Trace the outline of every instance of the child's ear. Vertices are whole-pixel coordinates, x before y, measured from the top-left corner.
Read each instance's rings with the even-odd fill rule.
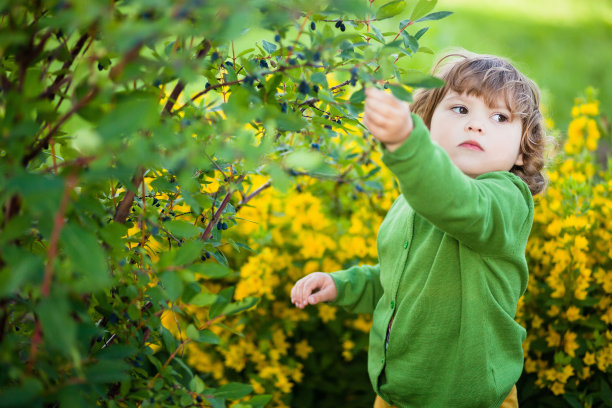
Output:
[[[522,166],[524,163],[523,158],[523,154],[521,153],[519,153],[516,160],[514,164],[520,166]]]

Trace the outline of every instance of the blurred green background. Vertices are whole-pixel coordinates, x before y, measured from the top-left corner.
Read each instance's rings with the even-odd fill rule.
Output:
[[[439,0],[436,10],[453,10],[454,14],[432,25],[421,43],[437,53],[450,46],[459,46],[474,52],[495,54],[508,58],[524,73],[538,84],[542,91],[544,108],[554,121],[556,128],[565,131],[571,118],[570,112],[575,96],[583,93],[586,87],[592,86],[599,90],[602,110],[609,118],[612,106],[612,0],[498,0],[494,1],[472,0]],[[413,62],[419,69],[428,69],[436,59],[430,55],[418,53]]]

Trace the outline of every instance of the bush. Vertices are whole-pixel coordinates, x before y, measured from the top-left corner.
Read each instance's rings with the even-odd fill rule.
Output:
[[[602,139],[601,134],[606,131],[599,122],[599,103],[594,98],[593,91],[589,89],[587,98],[577,99],[563,149],[547,171],[550,183],[546,193],[537,197],[534,223],[527,251],[531,275],[527,291],[519,306],[518,319],[527,329],[527,338],[524,344],[525,358],[525,375],[523,397],[526,406],[560,406],[559,398],[551,398],[551,395],[562,396],[565,403],[573,407],[610,406],[612,399],[611,383],[612,363],[612,249],[611,243],[612,217],[612,162],[599,163],[596,153],[609,154],[609,139]],[[528,382],[535,382],[535,387],[528,386]]]
[[[432,12],[436,1],[419,0],[407,20],[399,21],[408,7],[404,0],[384,2],[333,0],[276,2],[231,0],[167,2],[130,1],[10,0],[0,3],[0,206],[0,406],[136,407],[204,405],[218,407],[247,396],[241,406],[263,407],[273,396],[251,395],[260,388],[250,379],[201,375],[188,366],[185,349],[194,343],[225,356],[225,366],[239,368],[239,361],[225,340],[241,321],[240,314],[268,295],[241,287],[236,298],[226,249],[249,251],[245,235],[231,235],[246,205],[271,185],[286,192],[293,184],[292,174],[307,174],[346,183],[365,177],[349,143],[358,138],[365,158],[375,145],[346,131],[359,128],[358,114],[363,108],[364,84],[389,87],[395,94],[409,100],[413,86],[438,86],[439,80],[394,64],[400,59],[428,49],[419,45],[425,22],[442,19],[448,12]],[[254,28],[261,37],[248,48],[236,51],[233,41]],[[383,34],[375,25],[386,18],[397,18],[398,31]],[[283,336],[277,333],[267,343],[285,347]],[[278,388],[290,387],[274,372]],[[297,362],[290,373],[299,376]]]

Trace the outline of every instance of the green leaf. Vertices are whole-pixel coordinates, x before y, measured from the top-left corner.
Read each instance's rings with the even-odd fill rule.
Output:
[[[50,295],[52,296],[42,299],[37,308],[37,313],[41,323],[42,329],[46,344],[67,357],[72,355],[76,350],[76,338],[77,328],[74,320],[71,316],[71,308],[66,298],[58,296]]]
[[[232,382],[217,389],[213,394],[216,398],[233,399],[239,399],[245,397],[253,391],[253,387],[247,384]]]
[[[374,32],[374,34],[377,40],[383,44],[385,43],[385,40],[383,35],[380,31],[379,29],[374,26],[371,26]]]
[[[77,225],[69,223],[62,230],[60,242],[64,248],[74,266],[77,273],[73,284],[76,289],[81,292],[88,292],[103,289],[112,284],[112,280],[108,271],[105,254],[97,240],[93,234]]]
[[[426,16],[415,21],[415,23],[418,22],[433,20],[439,20],[444,18],[454,13],[452,12],[445,11],[442,11],[438,12],[432,13]]]
[[[414,35],[414,39],[415,37],[418,41],[425,33],[425,32],[429,30],[429,27],[425,27],[421,29]]]
[[[362,88],[352,94],[349,100],[349,103],[355,105],[363,103],[365,100],[365,88]]]
[[[22,384],[15,386],[3,388],[0,392],[0,407],[27,407],[42,406],[42,402],[35,403],[39,398],[43,388],[42,384],[37,379],[31,378],[26,378]],[[4,385],[8,383],[3,383]]]
[[[381,20],[393,17],[399,14],[404,10],[406,6],[406,2],[403,0],[394,0],[384,5],[377,11],[376,16],[376,20]]]
[[[127,363],[121,360],[109,360],[104,359],[84,368],[84,373],[88,383],[112,383],[125,380],[129,378],[128,372],[130,367]]]
[[[177,192],[178,187],[176,183],[170,183],[166,177],[157,177],[151,182],[151,186],[156,192],[161,193],[173,193]]]
[[[205,307],[210,306],[216,302],[218,297],[217,295],[209,292],[202,292],[204,293],[199,293],[194,296],[190,299],[189,304],[200,307]]]
[[[174,271],[167,271],[162,273],[160,277],[166,293],[169,299],[174,302],[181,294],[183,290],[183,283],[181,279],[178,274]]]
[[[393,95],[397,98],[404,101],[408,102],[412,102],[412,94],[408,91],[401,85],[391,85],[390,83],[389,87]]]
[[[173,220],[164,223],[164,227],[174,236],[178,238],[191,238],[195,236],[200,234],[200,229],[196,227],[191,223],[186,221],[178,220]]]
[[[177,251],[174,261],[174,265],[182,265],[189,264],[199,258],[202,251],[204,247],[204,243],[199,239],[189,241],[185,242]]]
[[[420,0],[415,6],[410,18],[413,21],[418,19],[430,12],[435,6],[438,0]]]
[[[194,272],[205,276],[209,278],[221,278],[225,277],[231,273],[231,269],[224,265],[218,263],[210,262],[204,262],[204,263],[193,265],[188,269]]]
[[[417,52],[419,47],[419,45],[417,39],[409,34],[405,31],[402,32],[403,43],[404,41],[404,46],[408,49],[413,53]]]
[[[212,344],[220,344],[220,338],[216,334],[209,330],[203,330],[199,331],[192,323],[186,328],[186,333],[187,337],[197,342]]]
[[[265,40],[262,40],[263,47],[266,51],[269,54],[275,53],[273,52],[276,51],[277,47],[276,45]]]
[[[240,313],[247,310],[251,308],[257,304],[260,298],[254,297],[247,297],[236,302],[228,304],[223,308],[220,314],[224,314],[228,316]]]
[[[261,395],[254,396],[254,397],[247,401],[249,406],[253,407],[254,408],[262,408],[272,400],[273,396],[268,394],[263,394]]]

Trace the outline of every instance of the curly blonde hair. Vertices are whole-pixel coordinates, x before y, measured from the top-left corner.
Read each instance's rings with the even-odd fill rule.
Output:
[[[542,171],[545,164],[545,150],[548,139],[545,133],[544,119],[540,109],[540,93],[536,84],[520,72],[507,60],[496,56],[475,54],[462,51],[443,56],[434,67],[432,74],[444,80],[445,84],[440,88],[420,90],[416,92],[411,107],[412,111],[422,117],[427,127],[431,127],[431,120],[435,109],[450,89],[460,94],[472,95],[483,98],[489,106],[493,106],[500,96],[504,99],[507,106],[513,116],[518,114],[522,123],[522,135],[520,145],[520,152],[523,156],[523,165],[513,165],[510,171],[518,176],[528,185],[532,195],[536,195],[545,189],[547,182]]]

